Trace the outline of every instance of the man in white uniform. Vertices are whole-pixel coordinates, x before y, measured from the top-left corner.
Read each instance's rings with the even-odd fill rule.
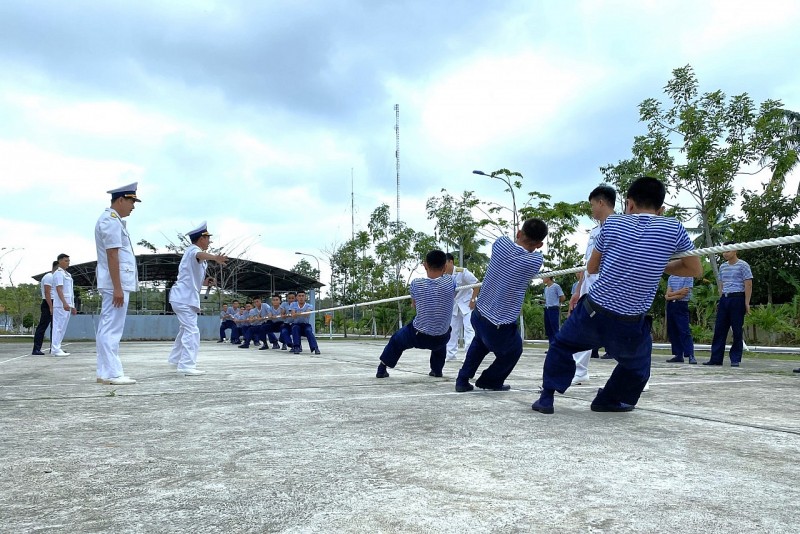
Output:
[[[463,326],[464,350],[466,354],[474,336],[474,330],[471,323],[471,313],[475,306],[480,288],[476,287],[471,289],[464,289],[456,292],[451,321],[451,329],[450,338],[446,347],[447,353],[446,360],[451,361],[457,359],[459,335]],[[446,259],[445,273],[453,277],[456,287],[478,283],[478,280],[468,269],[454,266],[454,256],[447,252]]]
[[[169,363],[177,366],[177,373],[184,376],[198,376],[206,372],[196,368],[200,339],[200,333],[197,323],[197,315],[200,311],[200,293],[202,285],[211,285],[215,280],[205,277],[207,263],[210,259],[223,267],[227,261],[227,257],[223,255],[216,255],[205,252],[211,243],[206,223],[204,220],[201,225],[187,233],[191,243],[184,253],[179,266],[178,278],[171,290],[169,300],[180,324],[179,331],[168,359]]]
[[[102,298],[102,304],[96,332],[97,372],[97,382],[109,385],[129,385],[137,383],[134,379],[125,376],[119,355],[119,347],[125,324],[130,292],[138,290],[138,278],[137,265],[130,237],[123,219],[131,214],[139,200],[136,194],[138,183],[133,183],[106,192],[111,194],[111,204],[98,219],[95,228],[95,238],[97,257],[97,286]]]
[[[75,315],[77,311],[74,306],[74,293],[72,276],[65,270],[69,267],[70,259],[67,254],[59,254],[57,258],[58,268],[53,274],[53,278],[51,290],[51,296],[53,304],[53,322],[50,354],[54,356],[68,356],[69,354],[61,349],[61,345],[71,315]]]
[[[598,221],[598,225],[590,233],[584,260],[586,264],[594,251],[594,243],[602,228],[603,224],[608,216],[614,213],[614,208],[616,200],[616,191],[608,186],[599,186],[590,193],[589,198],[592,214],[592,218]],[[592,350],[576,353],[573,356],[577,365],[572,385],[586,384],[589,382],[588,367]],[[570,312],[577,305],[579,298],[588,293],[590,287],[597,280],[598,274],[590,274],[585,270],[576,290],[570,298],[569,307]]]

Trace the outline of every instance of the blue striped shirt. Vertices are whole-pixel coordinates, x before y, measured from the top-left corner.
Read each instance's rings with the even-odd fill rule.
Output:
[[[564,295],[562,288],[558,284],[554,283],[550,286],[545,286],[544,290],[545,302],[545,307],[560,306],[560,297]]]
[[[591,300],[601,306],[622,315],[639,315],[647,312],[651,306],[666,265],[673,254],[690,250],[694,248],[683,225],[675,219],[648,214],[631,214],[627,215],[611,215],[607,218],[595,243],[595,249],[602,254],[598,279],[592,284],[588,294]]]
[[[515,323],[519,317],[526,291],[532,279],[540,271],[543,259],[541,253],[528,251],[513,242],[507,236],[503,236],[494,241],[489,265],[480,292],[476,306],[482,316],[495,325]]]
[[[680,299],[674,299],[674,301],[683,301],[687,302],[691,299],[694,280],[692,277],[682,277],[673,275],[669,275],[667,282],[667,287],[674,292],[684,288],[688,287],[689,291],[686,296]]]
[[[423,333],[434,336],[446,334],[450,326],[455,296],[455,280],[451,275],[445,274],[437,278],[417,278],[410,283],[410,293],[416,308],[416,316],[413,321],[414,328]]]
[[[744,281],[753,278],[752,272],[748,263],[738,258],[737,262],[733,264],[726,262],[719,267],[719,274],[722,285],[722,293],[739,292],[745,292]]]

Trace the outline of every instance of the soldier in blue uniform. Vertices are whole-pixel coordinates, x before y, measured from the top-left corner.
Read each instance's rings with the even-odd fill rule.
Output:
[[[723,253],[723,258],[727,261],[719,267],[718,289],[721,295],[718,304],[710,360],[702,364],[716,366],[722,365],[725,351],[725,347],[728,331],[732,331],[733,338],[729,355],[732,367],[740,367],[743,351],[743,328],[744,318],[750,311],[750,303],[752,292],[752,272],[748,263],[738,258],[736,250]],[[733,242],[725,242],[726,246]]]
[[[471,319],[475,334],[457,378],[454,389],[458,392],[467,392],[475,389],[469,380],[474,377],[482,361],[489,352],[494,352],[495,360],[482,373],[475,383],[476,387],[497,391],[506,391],[511,387],[503,382],[513,370],[522,353],[522,338],[518,328],[518,320],[526,292],[532,279],[540,270],[543,258],[537,250],[542,246],[548,231],[546,224],[538,219],[527,219],[517,233],[513,243],[508,236],[503,236],[494,241],[489,265]]]
[[[666,192],[663,182],[651,177],[641,177],[634,181],[627,192],[626,215],[609,215],[597,237],[587,268],[587,272],[600,274],[586,295],[582,297],[548,349],[543,371],[543,383],[540,398],[533,403],[532,409],[545,414],[554,414],[554,392],[563,393],[570,387],[575,371],[574,353],[603,345],[618,362],[604,388],[600,388],[591,405],[592,411],[621,412],[633,410],[649,378],[652,351],[651,318],[645,315],[652,304],[662,273],[698,277],[702,274],[699,257],[687,257],[669,261],[672,255],[692,249],[693,245],[681,223],[675,219],[661,216]]]
[[[453,277],[445,272],[447,257],[441,249],[428,252],[423,264],[428,277],[412,280],[410,287],[411,300],[417,312],[413,321],[394,333],[381,354],[376,374],[377,379],[390,377],[387,368],[394,368],[404,351],[411,348],[430,349],[430,376],[442,377],[442,371],[445,363],[447,344],[450,338],[451,326],[451,317],[454,304],[456,286]]]

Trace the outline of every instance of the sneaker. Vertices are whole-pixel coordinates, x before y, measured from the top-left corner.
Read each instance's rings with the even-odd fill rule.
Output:
[[[264,350],[269,350],[269,346],[265,344],[263,344],[265,345],[261,347],[257,350],[263,351]]]
[[[321,353],[319,349],[320,348],[316,348],[315,350],[314,348],[314,354],[316,355],[320,355]]]
[[[463,392],[467,392],[472,391],[474,390],[474,386],[467,381],[465,382],[459,382],[457,381],[455,385],[455,391],[460,393]]]
[[[442,372],[436,372],[432,370],[431,370],[428,375],[428,376],[435,377],[443,377],[443,376]]]
[[[121,377],[117,377],[106,379],[102,379],[102,383],[105,385],[131,385],[136,384],[136,380],[132,378],[124,376],[119,376]]]
[[[539,412],[543,414],[554,414],[554,405],[549,405],[543,404],[539,399],[532,404],[532,410]]]
[[[35,350],[30,354],[35,355],[41,355],[43,356],[44,354],[45,353],[40,350]]]
[[[243,349],[249,349],[249,344],[244,344],[244,343],[240,345],[239,344],[238,348]]]
[[[288,350],[287,346],[286,344],[282,344],[281,349],[282,350]]]
[[[185,376],[199,376],[205,374],[205,371],[200,370],[196,369],[178,369],[177,374]]]
[[[571,386],[582,385],[588,385],[590,381],[589,377],[588,376],[578,377],[577,376],[572,379]]]
[[[68,356],[71,354],[61,350],[60,350],[56,352],[52,352],[51,350],[51,355],[55,357],[63,357]]]
[[[666,363],[684,363],[684,358],[681,356],[674,356],[673,358],[669,359],[666,360]]]
[[[690,355],[688,362],[690,364],[697,364],[697,361],[695,357],[691,356]]]
[[[383,364],[380,364],[377,369],[376,376],[376,378],[386,378],[390,376],[386,368]]]

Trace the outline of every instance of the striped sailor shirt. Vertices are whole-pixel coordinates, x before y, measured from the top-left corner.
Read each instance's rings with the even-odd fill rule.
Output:
[[[722,293],[743,292],[745,291],[744,281],[753,278],[752,272],[748,263],[738,258],[734,265],[726,262],[719,267],[719,276],[722,283]]]
[[[647,312],[651,306],[662,275],[670,257],[674,254],[690,250],[694,248],[683,225],[675,219],[648,214],[630,214],[626,215],[612,215],[607,218],[595,242],[595,249],[602,254],[598,278],[589,290],[589,298],[598,305],[622,315],[639,315]]]
[[[415,303],[416,311],[416,316],[413,321],[414,328],[423,333],[433,336],[446,334],[450,326],[455,296],[455,280],[451,275],[445,274],[440,277],[434,278],[417,278],[410,283],[410,294]]]
[[[495,325],[515,323],[519,317],[526,292],[532,279],[541,269],[543,259],[540,252],[530,252],[513,242],[507,236],[503,236],[494,241],[489,265],[480,292],[476,306],[482,316]]]
[[[682,301],[687,302],[691,299],[694,280],[692,277],[682,277],[673,275],[670,275],[667,281],[667,285],[670,290],[674,292],[684,288],[688,287],[689,291],[686,296],[680,299],[675,299],[676,303]]]

